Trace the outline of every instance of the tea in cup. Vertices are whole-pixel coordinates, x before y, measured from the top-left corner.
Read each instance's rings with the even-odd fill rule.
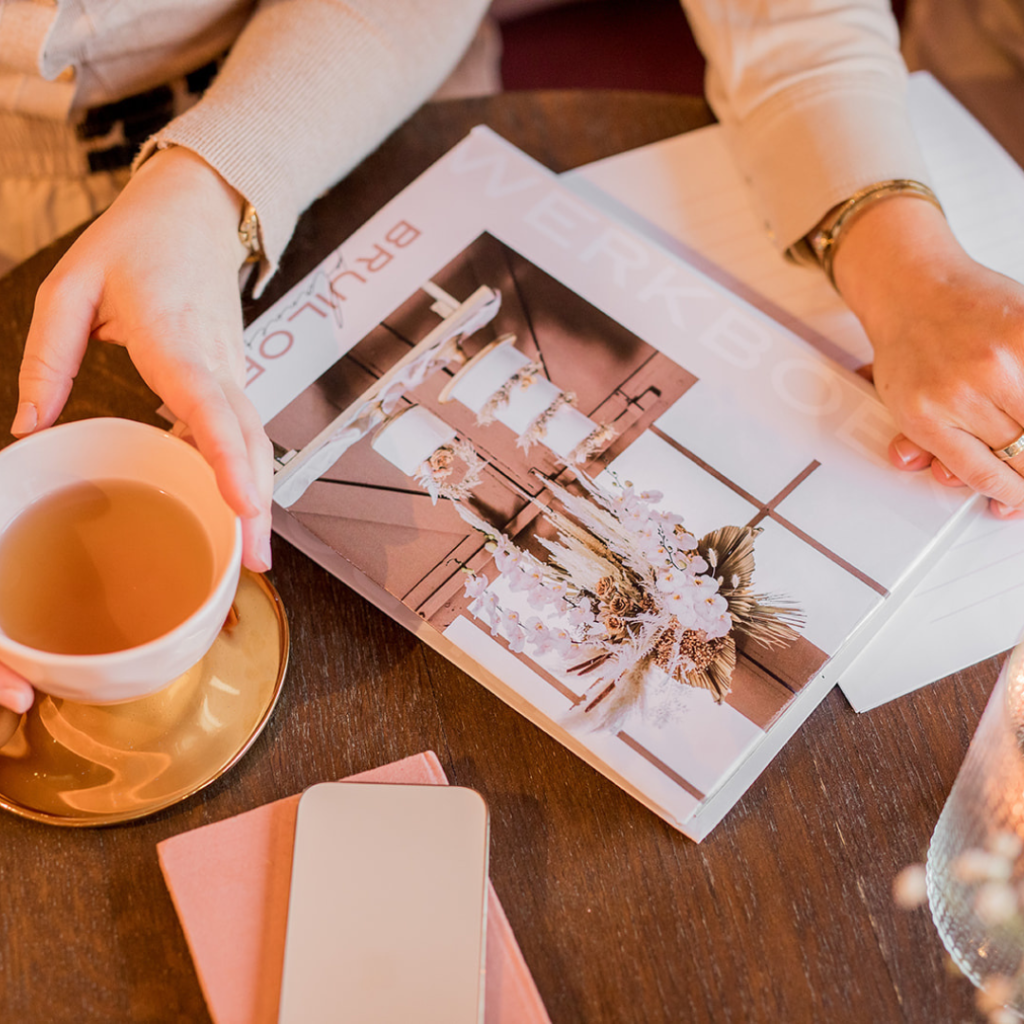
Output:
[[[163,430],[128,420],[103,418],[79,421],[44,430],[0,450],[0,660],[50,695],[90,703],[114,703],[148,695],[168,684],[201,659],[212,644],[228,614],[237,586],[241,561],[241,529],[237,518],[219,493],[213,471],[194,448]]]

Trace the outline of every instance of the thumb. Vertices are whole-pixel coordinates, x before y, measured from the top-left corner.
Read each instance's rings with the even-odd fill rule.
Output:
[[[34,691],[31,685],[23,678],[4,665],[0,663],[0,731],[3,731],[3,720],[6,716],[1,713],[5,708],[17,715],[22,714],[30,708],[34,699]],[[0,738],[0,747],[5,741]]]
[[[11,432],[19,437],[52,424],[63,409],[86,350],[98,302],[85,288],[59,276],[56,270],[39,288],[19,374],[19,404]]]

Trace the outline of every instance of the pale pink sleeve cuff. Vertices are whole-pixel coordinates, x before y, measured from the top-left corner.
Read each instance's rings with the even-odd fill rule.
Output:
[[[813,228],[832,207],[867,185],[900,177],[924,181],[927,173],[906,112],[907,72],[900,55],[898,27],[886,0],[683,0],[696,36],[708,60],[707,97],[727,132],[732,151],[750,185],[768,230],[780,249],[786,249]]]
[[[434,91],[467,47],[486,8],[486,0],[347,0],[278,0],[261,4],[235,44],[220,74],[201,101],[148,141],[136,161],[136,167],[158,147],[179,144],[197,153],[257,209],[265,258],[260,265],[256,286],[257,295],[276,269],[300,214],[316,197],[350,171]]]
[[[902,177],[928,183],[928,172],[910,125],[906,107],[904,82],[894,83],[890,78],[873,84],[860,75],[836,74],[826,82],[808,82],[776,94],[738,124],[728,126],[733,151],[754,192],[766,226],[774,241],[783,250],[808,233],[832,207],[869,184]]]

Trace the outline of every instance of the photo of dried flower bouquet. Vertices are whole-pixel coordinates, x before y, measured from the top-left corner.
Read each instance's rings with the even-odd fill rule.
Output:
[[[653,491],[637,491],[627,482],[606,490],[581,472],[576,476],[586,495],[575,495],[555,482],[546,484],[565,511],[545,508],[543,515],[557,528],[557,540],[541,540],[550,555],[546,563],[520,548],[461,505],[459,513],[485,537],[493,549],[495,567],[511,592],[524,592],[533,615],[525,619],[502,601],[487,575],[469,572],[465,588],[470,614],[487,622],[494,635],[504,635],[512,651],[558,652],[566,670],[589,681],[588,696],[575,720],[590,716],[590,726],[617,729],[624,724],[627,713],[643,703],[648,674],[658,670],[680,684],[710,691],[718,702],[730,691],[736,661],[736,634],[743,634],[768,647],[794,642],[802,616],[799,609],[782,598],[756,593],[753,586],[756,527],[725,526],[698,539],[686,531],[682,516],[656,508],[663,495]]]

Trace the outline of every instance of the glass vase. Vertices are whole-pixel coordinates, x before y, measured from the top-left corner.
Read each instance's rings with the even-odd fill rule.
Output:
[[[926,869],[928,899],[934,923],[945,946],[960,970],[978,987],[1001,993],[998,1001],[1024,1012],[1024,989],[1020,972],[1024,950],[1024,917],[1020,902],[1024,859],[1020,858],[1024,833],[1024,643],[1012,652],[1000,675],[934,831],[928,850]]]

